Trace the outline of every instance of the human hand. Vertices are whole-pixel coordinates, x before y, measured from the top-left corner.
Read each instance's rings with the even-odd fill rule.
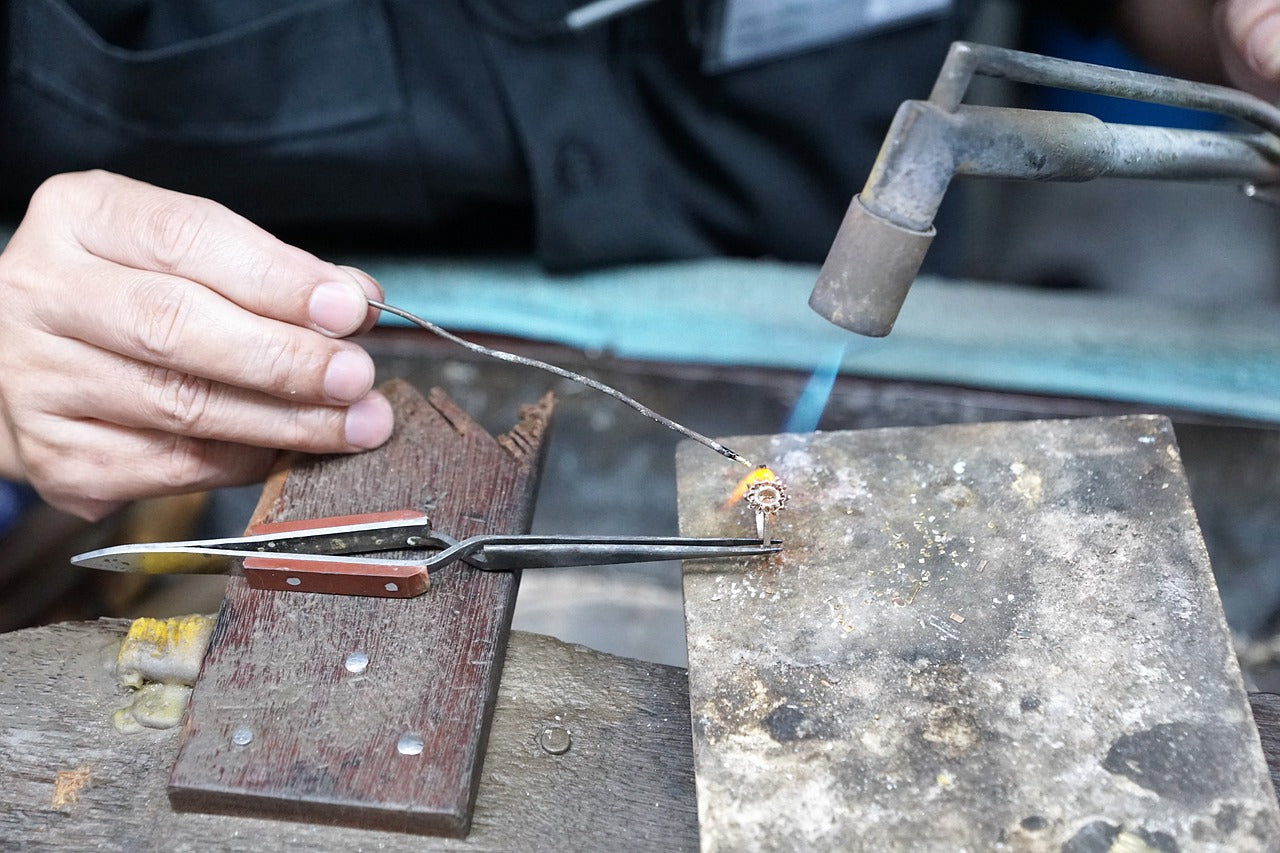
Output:
[[[1234,85],[1274,103],[1280,99],[1280,0],[1217,0],[1214,9],[1214,25],[1224,71]]]
[[[220,205],[102,171],[56,175],[35,191],[24,219],[0,257],[0,475],[30,482],[51,505],[93,520],[134,498],[255,482],[267,474],[282,451],[351,452],[378,446],[391,435],[393,417],[389,402],[375,391],[373,361],[358,345],[339,339],[370,327],[376,317],[364,297],[382,298],[381,288],[363,272],[330,264],[280,241]]]

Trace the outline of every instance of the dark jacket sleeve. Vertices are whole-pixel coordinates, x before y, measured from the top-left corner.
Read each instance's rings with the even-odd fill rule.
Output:
[[[717,255],[821,260],[851,196],[865,178],[898,102],[927,95],[949,42],[959,34],[971,3],[957,0],[952,13],[719,75],[703,72],[698,32],[687,12],[701,3],[667,0],[579,35],[556,26],[575,0],[7,0],[3,97],[8,116],[0,126],[0,201],[18,211],[41,179],[56,172],[98,167],[216,199],[277,231],[388,237],[419,248],[531,250],[551,269]]]
[[[1021,4],[1029,14],[1045,17],[1053,17],[1089,35],[1100,33],[1111,26],[1114,20],[1116,3],[1112,0],[1065,0],[1059,3],[1049,4],[1025,0]]]

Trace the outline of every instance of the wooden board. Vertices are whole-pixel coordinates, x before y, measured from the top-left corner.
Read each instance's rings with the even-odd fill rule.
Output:
[[[1250,693],[1250,703],[1253,715],[1259,731],[1260,740],[1266,759],[1273,787],[1280,792],[1280,695],[1269,693]]]
[[[684,572],[691,697],[702,850],[989,850],[1275,850],[1280,817],[1168,420],[1153,415],[725,439],[749,458],[766,461],[791,485],[791,502],[773,533],[786,542],[783,554],[766,562],[686,564]],[[678,452],[681,528],[686,535],[738,535],[751,524],[743,508],[721,506],[738,474],[699,446],[687,444]]]
[[[231,581],[184,725],[182,744],[168,786],[175,808],[459,836],[467,832],[519,579],[515,573],[485,573],[456,563],[437,572],[426,595],[400,600],[253,590],[238,578]],[[437,528],[456,536],[527,531],[543,436],[551,408],[550,396],[522,410],[519,425],[496,440],[437,390],[426,400],[406,383],[393,382],[384,389],[397,414],[396,435],[376,452],[301,461],[282,479],[269,484],[254,520],[269,522],[410,508],[428,512]],[[368,661],[354,671],[347,664],[352,654]]]
[[[699,847],[686,674],[682,669],[620,658],[518,631],[511,634],[477,799],[473,829],[466,839],[433,838],[352,828],[171,811],[164,784],[178,746],[178,729],[119,734],[109,723],[113,710],[127,703],[109,665],[129,623],[123,620],[69,623],[0,634],[0,774],[0,848],[28,851],[140,850],[311,853],[316,850],[445,851],[689,851]],[[1273,768],[1280,768],[1280,696],[1250,695]],[[543,729],[557,724],[571,731],[571,747],[559,756],[547,752],[538,744]]]
[[[390,853],[429,851],[696,851],[697,828],[685,670],[615,657],[538,635],[512,632],[482,771],[472,830],[466,839],[439,838],[346,827],[171,810],[164,784],[178,747],[178,728],[122,735],[111,726],[112,711],[128,702],[107,665],[129,624],[123,620],[71,623],[0,634],[0,772],[0,849],[30,851],[147,851],[251,853],[378,850]],[[568,730],[571,740],[568,751],[555,755],[539,745],[544,728]]]

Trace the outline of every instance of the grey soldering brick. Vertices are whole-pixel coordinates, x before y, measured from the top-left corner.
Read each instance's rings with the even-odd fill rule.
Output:
[[[726,439],[747,457],[769,463],[788,484],[792,501],[771,532],[786,542],[782,556],[765,561],[686,565],[685,586],[696,775],[703,850],[1100,850],[1124,840],[1158,850],[1273,850],[1280,839],[1280,818],[1168,420],[1155,415]],[[739,535],[755,528],[744,507],[722,505],[743,470],[688,442],[677,453],[681,528],[686,535]]]

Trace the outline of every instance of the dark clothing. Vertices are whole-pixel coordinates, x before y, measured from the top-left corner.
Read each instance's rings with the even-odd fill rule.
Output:
[[[662,0],[583,34],[570,34],[556,24],[576,0],[8,0],[0,126],[0,191],[5,208],[16,214],[44,176],[96,166],[220,201],[267,227],[293,234],[328,225],[353,233],[393,233],[416,247],[531,250],[550,269],[726,254],[815,261],[823,258],[850,197],[862,184],[899,102],[927,96],[949,43],[958,36],[971,4],[957,1],[949,15],[717,75],[701,71],[700,6],[696,0]]]

